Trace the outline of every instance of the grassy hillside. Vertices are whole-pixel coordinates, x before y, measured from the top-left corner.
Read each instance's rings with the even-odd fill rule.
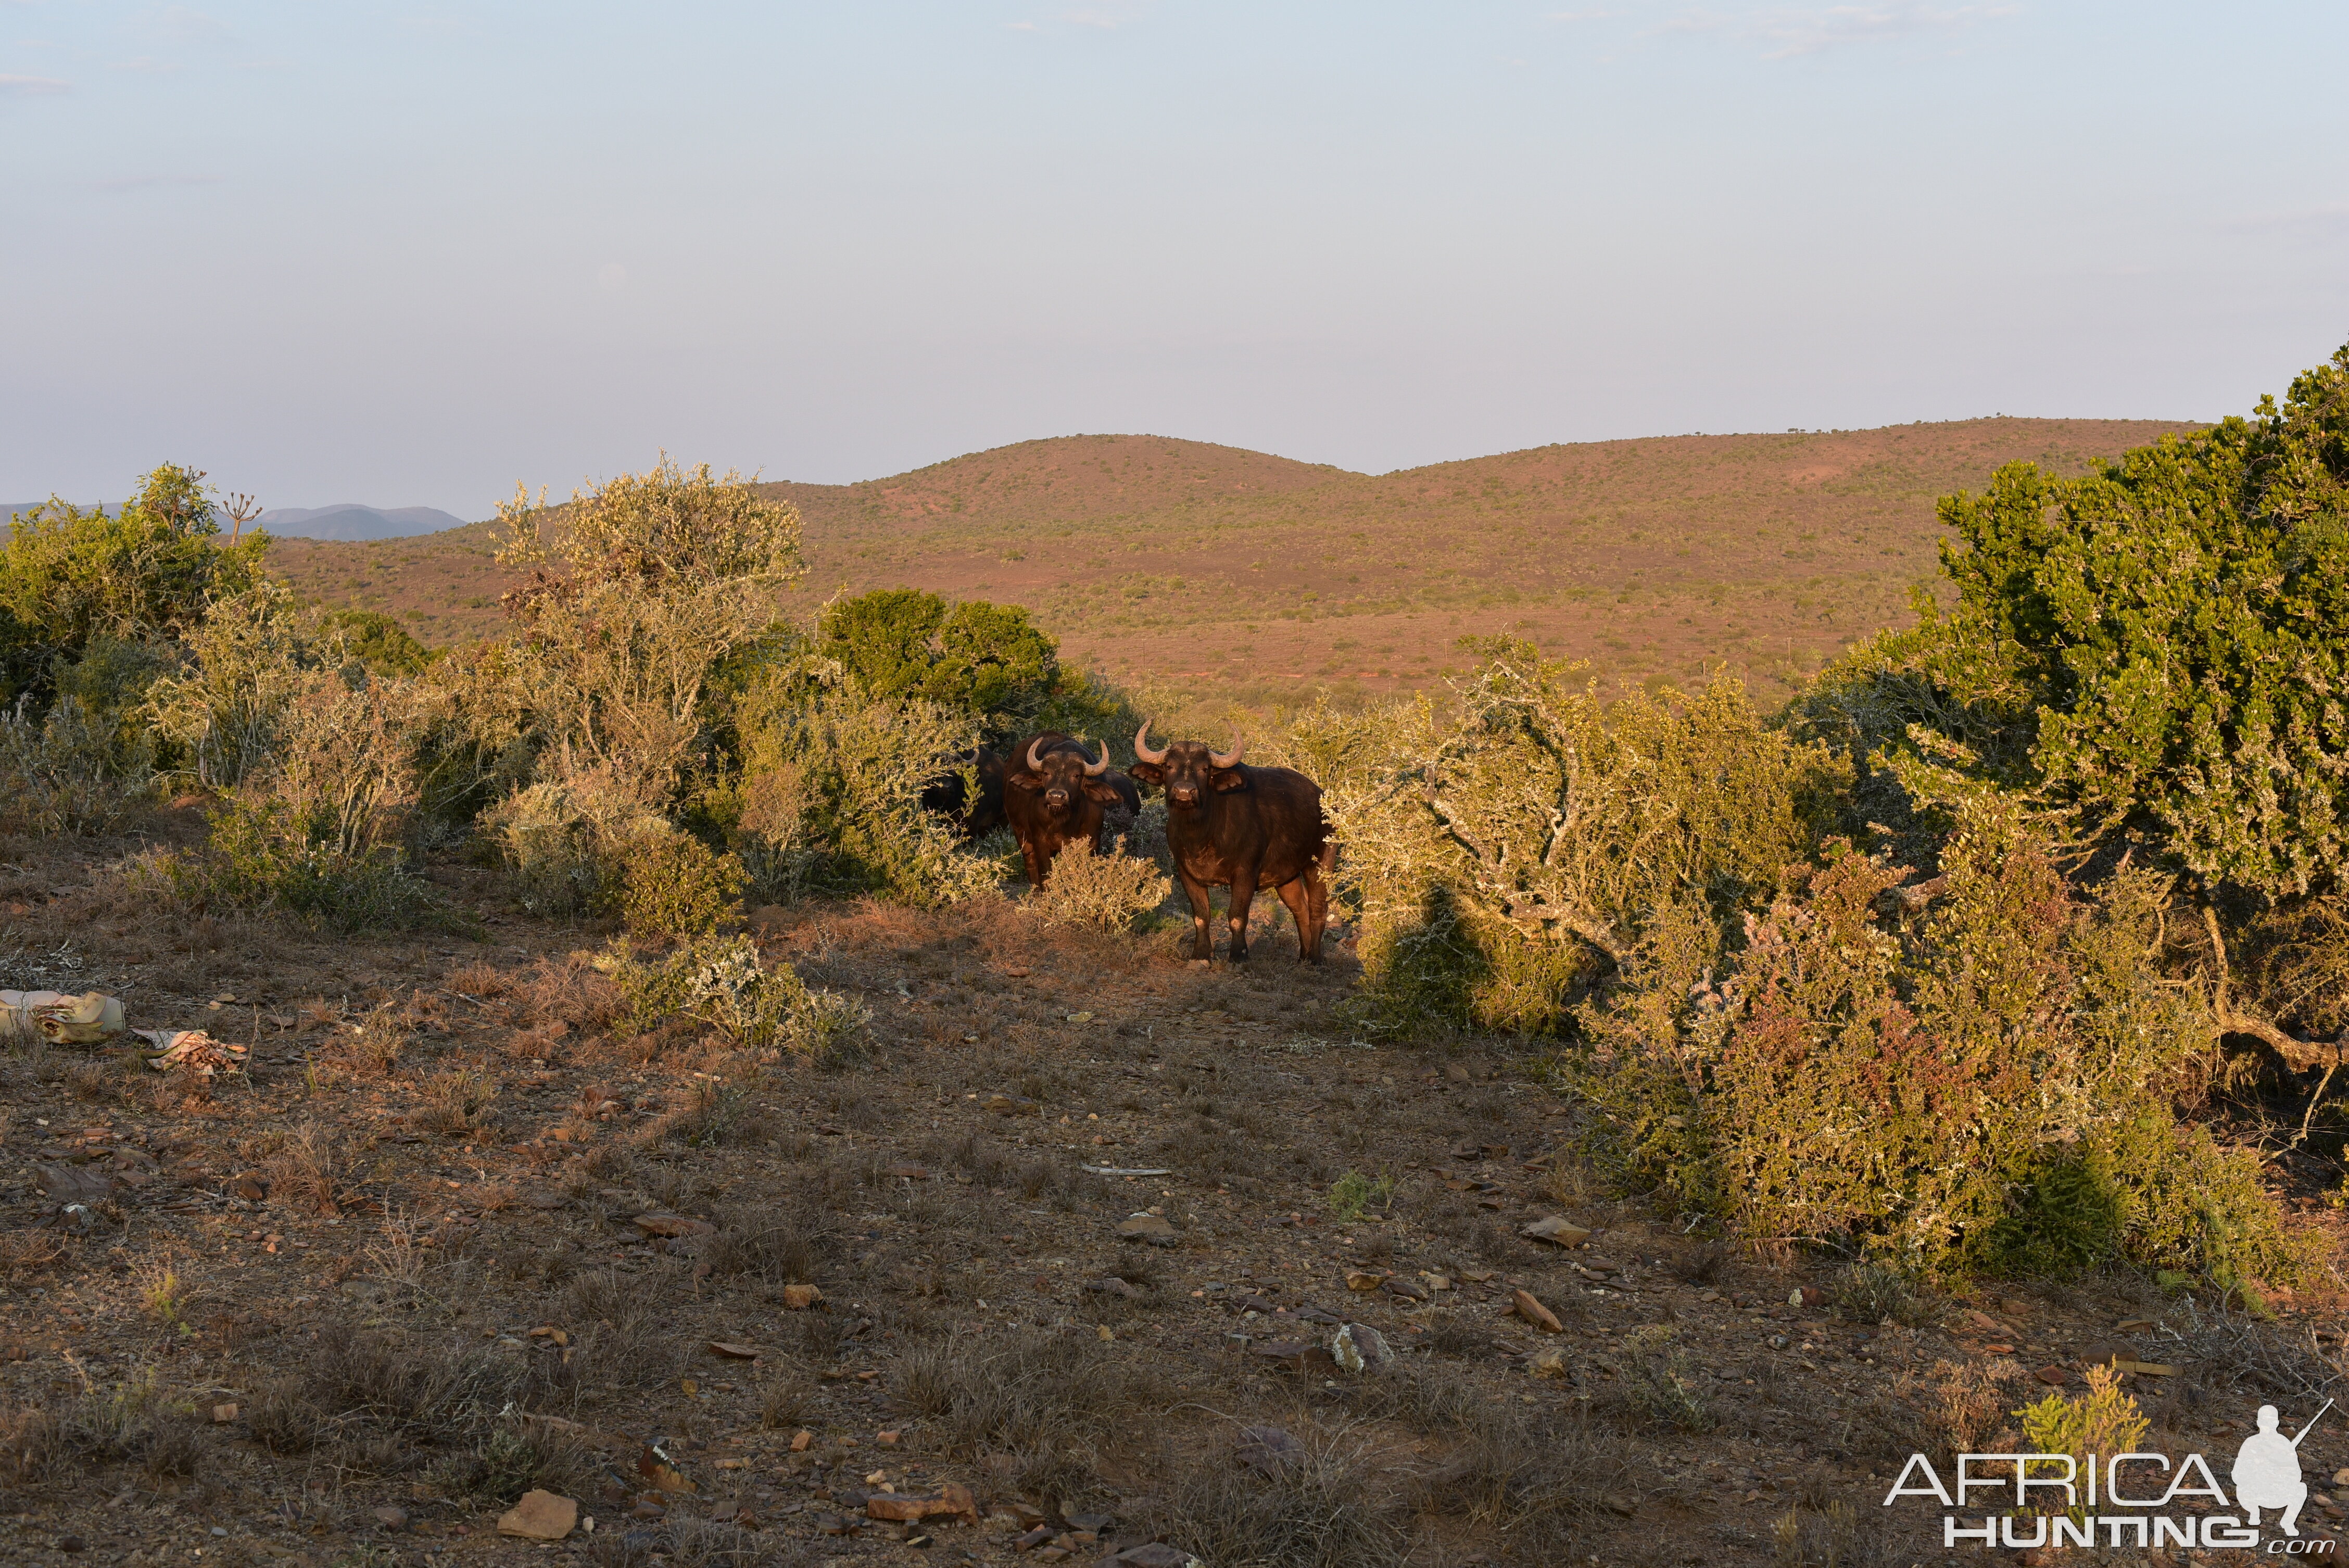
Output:
[[[802,615],[831,593],[898,583],[1028,605],[1062,642],[1064,655],[1125,679],[1195,682],[1245,701],[1293,700],[1322,689],[1348,697],[1411,688],[1454,663],[1460,636],[1510,632],[1590,663],[1610,683],[1689,682],[1724,667],[1768,696],[1782,693],[1850,640],[1905,618],[1907,588],[1935,570],[1934,497],[1982,483],[1999,463],[2026,457],[2069,473],[2186,423],[1996,418],[1861,431],[1675,438],[1561,445],[1369,477],[1244,450],[1154,437],[1083,436],[1025,442],[851,486],[769,484],[803,514],[812,575],[786,605]],[[479,524],[441,534],[363,544],[285,540],[271,559],[307,593],[403,614],[427,641],[444,643],[493,630],[502,583]]]

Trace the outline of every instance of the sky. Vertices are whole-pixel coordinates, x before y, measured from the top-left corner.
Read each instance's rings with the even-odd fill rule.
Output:
[[[0,0],[0,500],[120,498],[155,463],[186,462],[269,506],[427,505],[481,518],[519,484],[569,489],[670,455],[773,478],[843,483],[1038,436],[1149,431],[1378,471],[1559,441],[2023,415],[2203,419],[2242,411],[2349,339],[2349,14],[2340,4],[1848,4],[1155,3],[524,4]]]

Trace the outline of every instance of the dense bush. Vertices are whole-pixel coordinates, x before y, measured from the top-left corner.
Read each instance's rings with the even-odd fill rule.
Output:
[[[875,892],[924,906],[945,903],[995,887],[996,868],[968,851],[950,825],[921,808],[920,796],[930,781],[959,766],[978,737],[978,721],[969,715],[924,701],[890,700],[865,696],[823,660],[780,659],[751,678],[734,708],[740,771],[709,796],[705,809],[729,835],[760,898],[779,902],[812,893]]]
[[[928,704],[978,719],[988,741],[999,745],[1022,735],[1049,730],[1130,736],[1141,722],[1115,688],[1101,678],[1062,667],[1056,641],[1032,624],[1023,608],[978,601],[948,602],[924,590],[879,589],[826,603],[819,614],[810,651],[835,665],[854,689],[873,698]]]
[[[1965,807],[1934,881],[1911,888],[1912,872],[1832,841],[1818,872],[1782,893],[1719,973],[1692,945],[1655,965],[1619,995],[1584,1009],[1591,1050],[1568,1075],[1599,1113],[1591,1141],[1630,1182],[1660,1185],[1751,1236],[1834,1242],[1919,1273],[2051,1272],[2121,1256],[2187,1269],[2227,1285],[2295,1278],[2302,1265],[2261,1191],[2256,1156],[2221,1150],[2172,1110],[2201,1102],[2216,1061],[2217,1026],[2201,998],[2168,982],[2160,965],[2166,878],[2126,870],[2086,890],[2070,883],[2012,806]]]
[[[1153,860],[1126,852],[1126,840],[1118,838],[1108,853],[1097,853],[1088,841],[1071,841],[1052,861],[1050,882],[1029,899],[1030,908],[1047,923],[1080,926],[1112,933],[1132,931],[1153,916],[1173,890],[1173,882]]]
[[[638,803],[628,789],[609,787],[599,774],[585,773],[566,780],[528,785],[482,812],[480,830],[497,848],[513,875],[517,895],[526,909],[545,915],[574,914],[606,907],[622,883],[630,848],[643,839],[674,830],[666,820]]]
[[[57,499],[13,518],[0,561],[0,702],[29,690],[45,698],[58,666],[79,658],[94,638],[173,637],[201,624],[212,601],[243,593],[262,581],[262,561],[269,541],[257,532],[227,548],[216,542],[220,528],[201,472],[165,464],[146,476],[138,493],[109,516],[102,507],[84,511]]]
[[[2343,895],[2349,855],[2349,347],[2294,381],[2284,402],[2137,450],[2075,480],[2023,462],[2001,469],[1982,493],[1947,497],[1940,513],[1958,536],[1942,552],[1955,608],[1865,644],[1827,671],[1795,707],[1798,732],[1838,745],[1869,766],[1866,817],[1908,832],[1901,853],[1923,858],[1957,801],[1992,790],[2022,790],[2064,814],[2064,831],[2090,841],[2142,842],[2240,942],[2254,989],[2236,1006],[2221,945],[2211,944],[2204,979],[2218,987],[2227,1029],[2264,1038],[2297,1068],[2317,1058],[2260,1011],[2304,1031],[2323,1029],[2306,1007],[2338,992],[2256,988],[2263,975],[2349,969],[2337,921],[2295,919],[2292,905]]]
[[[0,830],[38,835],[66,834],[96,835],[117,831],[151,791],[153,774],[142,748],[125,748],[120,727],[104,718],[76,696],[61,698],[43,721],[0,710]]]
[[[711,934],[741,916],[740,896],[748,879],[735,856],[716,851],[688,833],[671,831],[643,834],[628,849],[621,866],[616,910],[629,933],[647,937],[695,937]]]
[[[1786,867],[1807,857],[1848,773],[1819,748],[1796,745],[1765,727],[1736,684],[1723,681],[1684,701],[1633,696],[1609,708],[1572,667],[1537,660],[1528,646],[1503,644],[1447,704],[1429,698],[1355,716],[1321,709],[1300,719],[1291,748],[1321,758],[1327,810],[1341,839],[1340,879],[1362,913],[1359,944],[1369,1002],[1397,1026],[1429,1018],[1539,1032],[1559,1029],[1580,987],[1609,969],[1638,970],[1652,943],[1702,927],[1707,955],[1720,948],[1741,913],[1760,908],[1777,891]]]

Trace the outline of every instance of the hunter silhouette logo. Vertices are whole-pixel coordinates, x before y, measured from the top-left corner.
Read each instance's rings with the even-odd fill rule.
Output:
[[[2230,1476],[2237,1489],[2237,1504],[2245,1511],[2247,1524],[2257,1527],[2261,1509],[2282,1510],[2278,1522],[2287,1536],[2298,1536],[2297,1517],[2309,1494],[2299,1463],[2298,1445],[2333,1401],[2329,1399],[2300,1433],[2287,1439],[2279,1432],[2279,1412],[2273,1405],[2261,1405],[2257,1415],[2258,1430],[2240,1446]]]
[[[2190,1453],[2175,1462],[2166,1454],[2140,1451],[2080,1459],[2063,1453],[1959,1454],[1952,1486],[1946,1486],[1924,1454],[1912,1454],[1883,1503],[1889,1507],[1903,1497],[1930,1497],[1943,1505],[1943,1546],[1971,1543],[2013,1549],[2067,1545],[2178,1549],[2260,1546],[2261,1512],[2273,1510],[2282,1538],[2267,1542],[2267,1553],[2286,1555],[2330,1554],[2333,1540],[2301,1538],[2297,1518],[2310,1493],[2301,1469],[2300,1444],[2333,1404],[2329,1398],[2296,1434],[2284,1435],[2276,1406],[2260,1407],[2251,1434],[2240,1444],[2230,1476],[2235,1491],[2231,1501],[2202,1453]],[[2170,1511],[2174,1501],[2204,1499],[2199,1507],[2237,1508],[2241,1513]],[[1989,1503],[1993,1509],[1975,1522],[1961,1518],[1957,1511]]]

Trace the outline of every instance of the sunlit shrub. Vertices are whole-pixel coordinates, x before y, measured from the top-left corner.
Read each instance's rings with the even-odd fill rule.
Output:
[[[2260,1190],[2255,1155],[2220,1150],[2170,1108],[2201,1099],[2216,1063],[2217,1031],[2204,998],[2168,983],[2159,965],[2166,878],[2123,870],[2089,893],[2070,885],[2014,807],[1968,807],[1942,855],[1943,876],[1912,889],[1909,871],[1831,843],[1825,866],[1751,923],[1744,951],[1719,971],[1696,941],[1666,950],[1630,986],[1583,1010],[1589,1051],[1568,1068],[1568,1081],[1600,1111],[1589,1141],[1628,1182],[1663,1186],[1749,1235],[1831,1241],[1920,1274],[2057,1270],[2118,1257],[2190,1270],[2223,1284],[2295,1278],[2306,1265]]]
[[[1108,853],[1097,853],[1091,843],[1081,840],[1068,844],[1052,861],[1047,885],[1030,895],[1028,907],[1047,923],[1080,926],[1112,933],[1133,930],[1150,918],[1171,893],[1174,882],[1153,861],[1126,853],[1124,839],[1119,838]]]
[[[1523,645],[1502,644],[1448,703],[1429,696],[1359,715],[1319,709],[1299,719],[1288,748],[1311,761],[1341,844],[1339,872],[1345,895],[1359,903],[1366,996],[1377,1016],[1400,1027],[1431,1020],[1553,1033],[1585,985],[1609,970],[1638,968],[1655,929],[1682,910],[1713,931],[1716,949],[1740,916],[1767,903],[1787,866],[1808,857],[1849,771],[1819,748],[1795,745],[1764,727],[1736,684],[1723,681],[1689,698],[1628,697],[1609,707],[1573,667],[1541,662]]]
[[[732,855],[716,851],[688,833],[671,831],[642,834],[628,846],[620,871],[616,909],[628,931],[643,937],[703,936],[740,919],[740,897],[747,880],[740,863]]]
[[[870,1011],[852,996],[809,987],[788,964],[762,966],[755,943],[747,936],[706,936],[691,939],[655,964],[642,961],[624,939],[596,961],[619,985],[629,1007],[628,1023],[641,1031],[675,1017],[695,1018],[746,1047],[780,1049],[815,1061],[831,1060],[855,1049],[869,1026]]]
[[[738,703],[736,727],[741,753],[740,776],[709,799],[708,810],[725,829],[761,901],[782,902],[812,893],[876,893],[927,907],[994,890],[999,879],[993,865],[968,851],[951,825],[923,809],[919,797],[931,780],[960,765],[978,738],[978,726],[971,716],[926,703],[867,699],[821,661],[781,665],[751,683]]]

